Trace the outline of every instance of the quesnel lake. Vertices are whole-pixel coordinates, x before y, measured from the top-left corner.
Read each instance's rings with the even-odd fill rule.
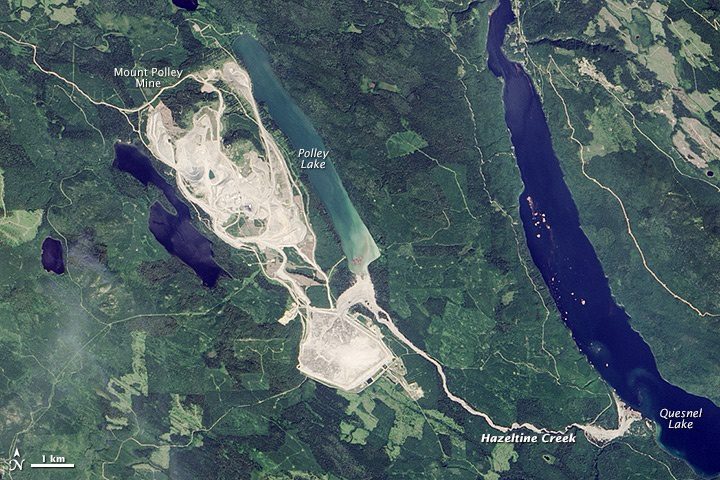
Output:
[[[515,18],[509,0],[501,0],[491,16],[487,44],[489,68],[504,81],[503,96],[506,120],[524,187],[520,197],[520,212],[529,251],[578,347],[603,378],[627,404],[655,422],[659,429],[658,440],[668,452],[684,459],[698,472],[708,476],[720,473],[720,409],[708,399],[687,392],[667,382],[660,374],[652,350],[639,334],[631,328],[629,315],[614,300],[605,273],[593,247],[581,228],[579,214],[552,146],[551,136],[539,96],[531,79],[520,64],[508,60],[502,49],[507,27]],[[692,420],[690,427],[685,420]]]

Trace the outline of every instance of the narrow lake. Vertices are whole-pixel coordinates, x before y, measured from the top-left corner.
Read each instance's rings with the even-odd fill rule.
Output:
[[[520,211],[527,243],[533,259],[551,293],[565,323],[571,330],[577,345],[608,384],[612,386],[622,399],[660,427],[659,442],[672,454],[684,459],[700,473],[711,475],[720,473],[720,409],[708,399],[693,395],[667,382],[660,374],[650,347],[630,325],[630,318],[612,297],[607,278],[592,246],[580,227],[579,215],[552,146],[551,137],[539,97],[531,80],[520,64],[508,60],[502,50],[506,28],[514,19],[509,0],[502,0],[491,16],[488,37],[489,66],[493,73],[504,80],[505,119],[511,134],[517,162],[525,186],[520,198]],[[692,428],[670,428],[667,412],[690,411],[700,412],[698,417],[687,419],[693,422]]]
[[[296,156],[301,148],[306,151],[327,151],[325,144],[307,117],[282,85],[274,73],[270,64],[270,58],[262,45],[249,35],[241,35],[233,41],[233,51],[240,59],[250,75],[253,85],[253,93],[256,100],[264,104],[273,120],[287,137],[295,151],[291,153],[291,160],[300,164],[301,159]],[[379,251],[373,239],[351,201],[333,164],[337,158],[331,150],[325,161],[325,168],[302,169],[330,216],[335,230],[340,240],[343,251],[349,262],[350,268],[354,273],[367,272],[367,265],[379,256]]]
[[[173,187],[155,170],[148,156],[136,146],[130,144],[116,143],[115,151],[114,167],[131,175],[145,186],[151,184],[161,190],[176,212],[169,212],[157,201],[151,206],[149,216],[149,229],[159,243],[171,254],[177,257],[192,269],[205,285],[211,288],[215,286],[219,278],[228,274],[214,261],[211,241],[202,235],[194,226],[190,209],[180,198]]]

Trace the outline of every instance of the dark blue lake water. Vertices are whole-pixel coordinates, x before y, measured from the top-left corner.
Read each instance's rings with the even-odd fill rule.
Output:
[[[63,248],[61,241],[58,240],[51,237],[44,238],[42,245],[42,249],[41,260],[43,267],[46,271],[51,271],[57,274],[63,274],[65,271]]]
[[[509,61],[502,51],[506,27],[514,19],[509,0],[501,0],[491,17],[488,38],[489,66],[493,73],[504,80],[505,119],[509,128],[524,186],[520,199],[520,211],[527,243],[533,259],[552,295],[565,324],[569,327],[578,346],[607,383],[611,385],[623,400],[660,426],[659,442],[671,453],[683,458],[699,472],[710,476],[720,472],[720,409],[708,399],[693,395],[665,381],[660,375],[651,349],[630,325],[630,317],[614,301],[605,274],[592,245],[580,227],[579,215],[552,146],[551,137],[539,97],[530,78],[519,64]],[[669,420],[661,417],[663,410],[703,411],[698,418],[692,418],[693,428],[670,428]]]
[[[178,7],[189,11],[193,11],[197,9],[198,7],[198,0],[172,0],[173,4]]]
[[[114,166],[120,170],[130,174],[145,185],[151,184],[160,189],[174,209],[175,213],[167,211],[158,201],[151,206],[149,218],[149,228],[159,243],[163,245],[168,252],[177,257],[193,269],[207,287],[215,287],[220,276],[227,274],[213,259],[212,243],[193,226],[191,213],[188,207],[178,196],[174,188],[156,171],[148,157],[134,145],[118,143],[115,147],[115,155]]]
[[[266,106],[273,120],[286,136],[297,153],[298,149],[327,151],[325,144],[308,118],[285,89],[272,70],[269,56],[261,44],[249,35],[241,35],[233,41],[233,51],[239,56],[251,77],[255,99]],[[313,168],[303,170],[331,218],[335,230],[339,237],[344,252],[350,263],[351,270],[359,273],[365,271],[368,264],[379,256],[379,251],[369,232],[351,201],[333,164],[337,157],[330,151],[325,168]],[[291,158],[299,163],[299,159]]]

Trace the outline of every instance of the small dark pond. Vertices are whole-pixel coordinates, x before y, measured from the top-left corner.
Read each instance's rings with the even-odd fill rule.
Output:
[[[44,269],[49,272],[53,272],[57,274],[63,274],[65,271],[65,266],[62,242],[51,237],[46,237],[42,244],[42,248],[41,261]]]
[[[183,9],[190,11],[195,11],[198,7],[198,0],[172,0],[172,3],[176,6]]]

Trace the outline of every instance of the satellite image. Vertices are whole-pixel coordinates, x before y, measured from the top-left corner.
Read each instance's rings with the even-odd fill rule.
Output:
[[[507,480],[676,480],[720,478],[720,5],[710,0],[0,0],[0,479]]]

